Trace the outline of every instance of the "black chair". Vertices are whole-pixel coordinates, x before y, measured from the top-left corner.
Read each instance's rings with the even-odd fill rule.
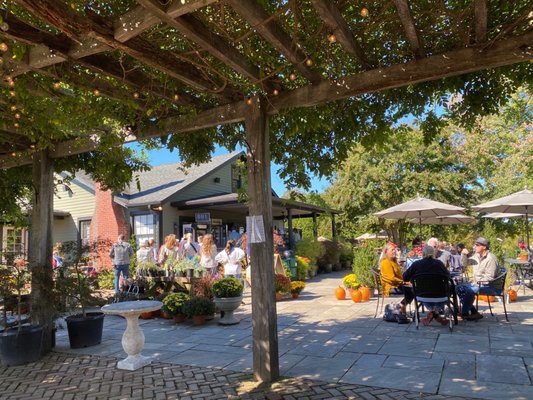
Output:
[[[499,267],[499,275],[493,279],[488,281],[478,281],[477,283],[479,287],[479,294],[486,296],[487,301],[491,315],[494,316],[491,305],[489,296],[494,296],[501,297],[501,301],[503,305],[506,321],[509,322],[507,313],[506,309],[505,296],[505,284],[507,273],[507,269],[503,267]],[[478,310],[478,303],[479,299],[477,295],[476,300],[476,307]]]
[[[443,275],[433,274],[418,274],[412,277],[415,306],[415,318],[416,328],[419,329],[420,317],[420,310],[424,307],[423,303],[444,303],[444,315],[449,321],[449,330],[453,331],[453,325],[458,323],[457,317],[458,311],[458,305],[455,290],[455,286],[452,279]]]

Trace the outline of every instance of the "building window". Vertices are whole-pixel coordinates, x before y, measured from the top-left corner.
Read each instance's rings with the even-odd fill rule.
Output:
[[[133,215],[133,233],[136,237],[137,243],[138,245],[146,240],[153,239],[157,242],[158,235],[157,234],[157,222],[155,214],[140,214],[138,215]]]
[[[4,248],[6,256],[11,256],[15,257],[17,256],[24,255],[23,230],[21,229],[8,228],[6,231],[5,246]]]
[[[80,244],[84,246],[88,244],[90,239],[90,228],[91,220],[89,219],[87,220],[80,220],[79,223],[79,236]]]

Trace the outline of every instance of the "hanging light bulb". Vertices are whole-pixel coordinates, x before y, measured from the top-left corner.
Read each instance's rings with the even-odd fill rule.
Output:
[[[20,119],[21,118],[21,114],[19,113],[15,113],[14,117],[17,119]]]
[[[8,30],[9,28],[9,27],[8,23],[4,22],[0,23],[0,30],[4,31],[4,32]]]
[[[59,89],[61,84],[59,83],[61,82],[56,81],[53,83],[53,87],[56,91],[57,90]]]
[[[14,157],[18,154],[16,152],[12,152],[11,155],[12,156]]]
[[[292,72],[289,76],[289,80],[294,81],[296,79],[296,75],[293,73]]]
[[[180,97],[179,96],[178,94],[174,94],[173,99],[174,101],[178,101]]]
[[[360,15],[365,18],[368,17],[369,13],[369,10],[365,7],[363,7],[360,12]]]
[[[309,57],[306,61],[306,65],[309,66],[310,66],[314,63],[313,62]]]
[[[11,111],[16,111],[17,109],[16,105],[13,105],[10,107]]]
[[[248,105],[252,105],[253,103],[252,98],[247,98],[246,100],[246,104]]]
[[[14,87],[15,85],[15,81],[11,80],[9,80],[8,83],[9,87]]]
[[[133,94],[133,98],[136,99],[140,98],[139,97],[139,93],[138,92],[134,92]]]
[[[280,90],[274,89],[272,93],[274,96],[278,96],[279,95],[279,91]]]
[[[31,143],[33,144],[30,144],[30,148],[33,149],[37,148],[36,147],[35,144]]]
[[[16,122],[12,125],[16,128],[20,128],[18,127],[20,126],[18,122]]]
[[[335,43],[336,41],[337,40],[335,35],[333,34],[332,34],[328,36],[328,41],[331,43]]]
[[[15,91],[11,90],[10,92],[9,90],[9,94],[11,97],[15,97],[16,95]]]
[[[94,95],[96,96],[100,96],[100,91],[98,89],[94,89],[93,92]]]
[[[5,52],[9,50],[8,46],[5,42],[1,42],[0,45],[0,51]]]

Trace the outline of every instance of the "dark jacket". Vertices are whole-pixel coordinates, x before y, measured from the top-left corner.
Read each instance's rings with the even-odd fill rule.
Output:
[[[408,281],[412,281],[413,276],[420,274],[435,274],[450,277],[449,271],[445,268],[444,264],[440,260],[430,257],[428,258],[424,258],[420,260],[415,261],[403,274],[403,280],[407,282]]]

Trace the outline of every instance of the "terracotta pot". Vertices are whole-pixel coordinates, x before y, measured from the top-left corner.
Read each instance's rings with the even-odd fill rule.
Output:
[[[162,311],[161,312],[161,317],[165,319],[172,319],[173,317],[172,315],[166,312]]]
[[[297,293],[292,293],[292,297],[293,299],[297,299],[299,296],[299,294]]]
[[[182,323],[186,321],[186,315],[184,314],[178,314],[173,316],[173,319],[175,323]]]
[[[283,299],[283,294],[279,292],[276,292],[275,297],[276,295],[276,301],[282,301]]]
[[[143,312],[140,316],[141,319],[149,319],[153,318],[153,313],[151,312]]]
[[[198,326],[205,325],[206,321],[206,316],[204,315],[194,315],[193,317],[192,315],[192,320],[193,326]]]

